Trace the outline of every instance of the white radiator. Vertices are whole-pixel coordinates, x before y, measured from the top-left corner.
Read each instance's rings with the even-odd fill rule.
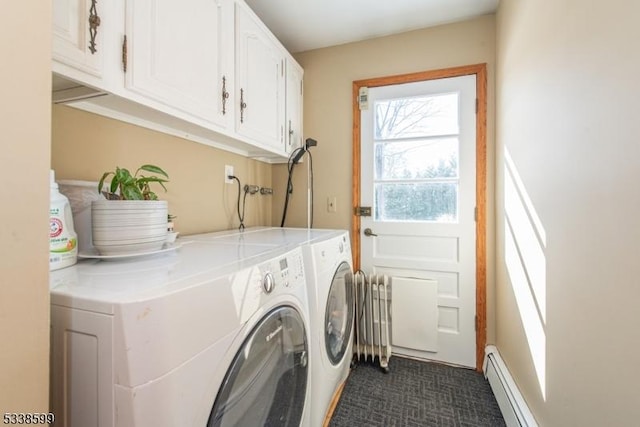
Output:
[[[485,350],[485,357],[483,368],[485,378],[487,378],[498,403],[507,427],[538,427],[537,423],[515,383],[497,349],[495,346],[487,346]]]
[[[367,275],[359,271],[354,274],[355,325],[354,332],[354,342],[353,349],[356,359],[366,361],[370,359],[373,363],[377,360],[383,370],[388,373],[388,363],[391,356],[391,341],[389,333],[389,280],[386,275],[371,274]]]

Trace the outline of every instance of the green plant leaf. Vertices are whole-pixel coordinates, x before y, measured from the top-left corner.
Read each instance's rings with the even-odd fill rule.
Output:
[[[167,182],[169,181],[163,178],[152,176],[141,176],[135,179],[139,182]]]
[[[142,165],[136,172],[136,176],[140,170],[143,170],[149,172],[155,173],[159,175],[161,175],[167,178],[169,178],[168,174],[163,170],[159,167],[154,165],[148,164],[144,164],[146,165]]]
[[[109,189],[110,193],[115,193],[119,185],[119,181],[115,173],[111,173],[114,175]]]
[[[146,184],[151,182],[155,182],[160,183],[169,182],[168,180],[161,178],[150,176],[144,176],[139,178],[136,180],[140,183]]]
[[[144,198],[143,193],[134,185],[126,185],[122,187],[121,188],[121,196],[126,200],[143,200]]]
[[[120,182],[126,182],[126,181],[131,179],[132,177],[129,171],[125,168],[121,168],[117,167],[116,169],[115,176]]]
[[[114,173],[112,172],[105,172],[102,176],[99,182],[98,187],[98,193],[101,194],[102,192],[103,187],[105,179],[110,175]]]
[[[139,187],[139,188],[143,189],[143,187],[146,187],[148,192],[149,190],[150,192],[148,183],[154,182],[160,184],[165,191],[166,192],[167,190],[164,184],[166,182],[170,182],[167,180],[162,178],[150,176],[149,177],[145,176],[138,179]]]
[[[123,185],[127,186],[131,185],[135,186],[137,181],[138,180],[130,175],[126,175],[121,181],[121,185]]]

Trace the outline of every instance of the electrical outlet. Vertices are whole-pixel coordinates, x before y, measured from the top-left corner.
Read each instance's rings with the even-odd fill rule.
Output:
[[[234,180],[229,178],[229,176],[233,176],[234,174],[234,167],[230,165],[225,165],[224,170],[224,182],[227,184],[233,184]]]

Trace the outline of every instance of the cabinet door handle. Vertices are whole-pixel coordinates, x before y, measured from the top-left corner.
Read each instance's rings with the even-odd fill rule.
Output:
[[[226,78],[224,75],[222,78],[222,114],[225,115],[226,113],[226,102],[229,97],[229,93],[226,89]]]
[[[242,88],[240,90],[240,122],[243,123],[243,122],[244,116],[243,118],[244,111],[247,107],[247,105],[244,101],[244,92]]]
[[[90,43],[88,47],[92,54],[95,54],[97,51],[95,39],[96,39],[98,26],[100,25],[100,17],[98,16],[96,6],[97,0],[92,0],[91,5],[89,12],[90,13],[88,21],[89,23]]]
[[[294,133],[293,129],[292,128],[292,123],[290,119],[288,122],[289,127],[288,132],[288,134],[289,138],[288,143],[291,148],[292,142],[292,137]]]

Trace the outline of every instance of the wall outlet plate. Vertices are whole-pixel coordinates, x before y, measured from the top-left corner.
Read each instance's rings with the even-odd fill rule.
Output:
[[[224,182],[227,184],[233,184],[234,180],[229,178],[229,176],[234,176],[234,167],[230,165],[225,165],[224,170]]]

